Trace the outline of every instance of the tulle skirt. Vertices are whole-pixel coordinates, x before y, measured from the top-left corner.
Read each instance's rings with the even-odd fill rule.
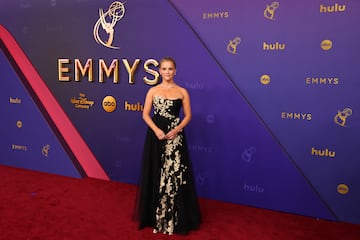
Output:
[[[180,132],[173,140],[159,140],[149,127],[146,134],[143,153],[143,159],[134,215],[135,220],[139,221],[139,229],[146,227],[152,227],[155,232],[160,232],[168,234],[186,234],[191,230],[199,228],[201,217],[189,155],[184,131]],[[176,124],[168,119],[158,116],[154,116],[153,120],[158,127],[162,129],[165,133],[171,129],[169,126],[174,127]]]

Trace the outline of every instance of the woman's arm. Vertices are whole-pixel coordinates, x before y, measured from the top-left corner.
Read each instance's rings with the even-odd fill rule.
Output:
[[[181,92],[183,97],[182,101],[184,117],[178,126],[176,127],[172,130],[167,133],[166,136],[167,139],[173,139],[179,131],[180,132],[190,121],[192,116],[190,100],[190,97],[186,89],[185,88],[181,88]]]
[[[161,140],[165,138],[165,135],[163,131],[159,128],[156,125],[152,120],[150,114],[152,108],[153,94],[154,91],[152,87],[147,93],[146,96],[143,111],[142,115],[143,119],[145,122],[153,131],[160,141]]]

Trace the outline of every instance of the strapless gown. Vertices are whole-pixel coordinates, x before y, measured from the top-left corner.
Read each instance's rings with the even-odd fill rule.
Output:
[[[201,221],[201,217],[189,155],[186,139],[184,131],[179,132],[177,136],[172,140],[159,140],[151,129],[148,128],[145,139],[142,165],[135,210],[135,219],[139,221],[139,229],[149,226],[153,228],[155,232],[160,232],[168,234],[185,234],[194,229],[198,228]],[[153,108],[154,114],[152,119],[156,125],[166,133],[177,126],[180,122],[179,116],[182,105],[182,99],[167,99],[157,96],[153,98]]]

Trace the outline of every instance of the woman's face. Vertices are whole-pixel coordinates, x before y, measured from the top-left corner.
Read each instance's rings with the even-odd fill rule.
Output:
[[[159,71],[162,78],[162,80],[167,81],[173,80],[174,77],[176,73],[176,70],[174,64],[170,61],[163,61],[160,65]]]

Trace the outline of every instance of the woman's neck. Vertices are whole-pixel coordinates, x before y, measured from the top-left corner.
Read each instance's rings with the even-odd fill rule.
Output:
[[[164,82],[160,84],[163,88],[172,88],[176,86],[177,85],[173,82],[165,83]]]

